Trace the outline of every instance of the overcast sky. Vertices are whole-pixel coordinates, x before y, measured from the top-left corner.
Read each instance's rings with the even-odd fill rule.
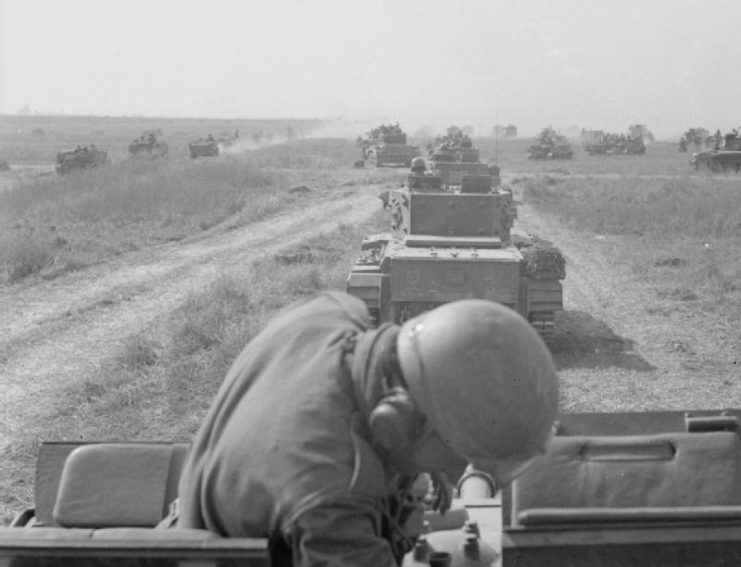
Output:
[[[27,104],[34,111],[86,114],[263,118],[342,118],[352,120],[396,119],[410,131],[426,123],[437,128],[453,122],[489,132],[495,122],[517,124],[522,132],[534,132],[549,124],[561,129],[571,125],[622,132],[632,123],[645,123],[658,137],[678,134],[692,126],[727,129],[741,125],[741,0],[211,0],[0,0],[0,113],[13,114]]]

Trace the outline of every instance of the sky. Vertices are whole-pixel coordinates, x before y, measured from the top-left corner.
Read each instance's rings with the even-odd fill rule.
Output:
[[[0,114],[14,114],[27,105],[32,112],[107,115],[236,118],[316,118],[366,122],[398,121],[406,130],[471,125],[479,135],[488,134],[496,123],[517,125],[521,133],[533,134],[549,124],[558,129],[581,127],[625,133],[631,124],[644,123],[658,137],[672,137],[693,126],[727,130],[741,125],[741,1],[737,0],[75,0],[0,0]]]

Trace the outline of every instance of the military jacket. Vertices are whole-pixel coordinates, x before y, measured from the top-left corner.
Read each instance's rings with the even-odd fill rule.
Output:
[[[180,527],[207,529],[231,537],[269,537],[274,548],[277,543],[289,547],[294,565],[393,566],[397,563],[383,531],[384,512],[394,475],[371,444],[365,429],[367,414],[362,395],[372,369],[369,347],[356,348],[358,342],[372,336],[367,311],[362,301],[340,292],[326,292],[286,308],[246,346],[228,373],[194,441],[180,484]]]

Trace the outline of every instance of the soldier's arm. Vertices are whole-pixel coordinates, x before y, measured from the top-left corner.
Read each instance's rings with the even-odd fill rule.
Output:
[[[367,503],[361,499],[345,502],[335,502],[331,504],[311,509],[301,515],[284,536],[292,549],[294,567],[328,566],[361,567],[398,567],[389,543],[382,535],[382,524],[380,511],[368,499]]]

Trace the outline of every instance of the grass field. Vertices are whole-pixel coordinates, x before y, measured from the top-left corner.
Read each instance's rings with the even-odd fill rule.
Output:
[[[392,170],[352,170],[358,151],[352,140],[304,139],[211,160],[189,161],[184,154],[153,162],[130,161],[123,154],[107,169],[66,177],[44,177],[0,195],[0,256],[7,284],[35,277],[54,277],[115,255],[167,241],[197,238],[208,231],[243,226],[281,211],[296,198],[287,190],[296,185],[325,187],[386,182],[400,174]],[[577,147],[573,161],[529,162],[525,154],[529,140],[480,140],[482,159],[500,163],[503,174],[513,173],[515,188],[531,206],[590,238],[616,234],[624,244],[616,253],[614,264],[631,267],[637,277],[654,283],[658,292],[676,301],[677,310],[690,303],[718,316],[717,339],[741,345],[741,332],[736,324],[741,314],[741,177],[708,175],[690,170],[687,155],[678,153],[674,144],[654,144],[645,156],[587,156]],[[24,432],[7,454],[25,470],[32,470],[36,443],[40,439],[76,438],[95,439],[188,438],[195,431],[214,392],[235,355],[275,311],[293,299],[323,288],[342,288],[362,235],[386,229],[387,219],[382,211],[362,226],[345,226],[306,242],[317,259],[312,263],[285,266],[267,258],[252,265],[249,280],[238,280],[227,273],[209,289],[194,293],[166,319],[126,339],[125,352],[98,370],[94,379],[64,392],[56,402],[54,415]],[[112,134],[118,122],[103,120],[102,125],[80,122],[68,133],[54,120],[43,126],[49,138],[36,142],[26,126],[0,139],[0,158],[31,163],[49,161],[57,149],[76,142],[86,127],[124,148],[130,137],[149,127],[181,128],[183,141],[212,122],[125,121],[128,131]],[[13,497],[18,505],[31,501],[28,485]]]
[[[302,139],[261,148],[241,154],[221,156],[217,159],[121,160],[103,168],[61,176],[44,176],[0,194],[0,283],[12,283],[34,275],[49,278],[99,262],[108,257],[160,243],[197,236],[223,223],[238,227],[274,214],[296,199],[289,189],[303,184],[313,188],[337,185],[347,180],[337,173],[346,170],[358,151],[351,143],[334,139]],[[355,172],[356,182],[371,182],[389,173],[382,171]]]

